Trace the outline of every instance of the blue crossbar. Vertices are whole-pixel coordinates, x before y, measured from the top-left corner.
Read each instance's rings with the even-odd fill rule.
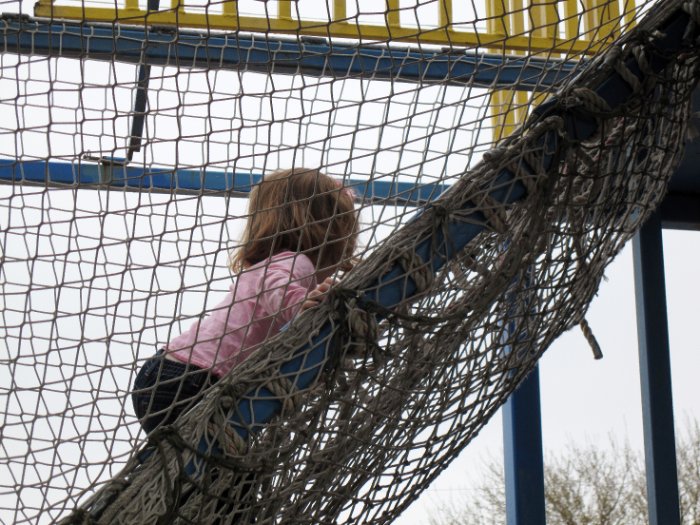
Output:
[[[175,66],[179,68],[226,69],[282,73],[297,73],[334,78],[366,78],[402,80],[411,82],[467,84],[483,88],[512,87],[521,90],[543,90],[560,83],[581,65],[577,62],[547,58],[493,55],[426,48],[415,49],[365,45],[360,47],[338,43],[332,45],[319,38],[286,39],[267,35],[244,36],[237,34],[217,34],[161,28],[146,28],[131,26],[117,26],[86,22],[49,22],[20,17],[4,15],[0,19],[0,52],[149,64]]]
[[[189,194],[200,193],[207,195],[245,195],[262,178],[261,174],[245,172],[230,172],[218,170],[204,170],[155,168],[149,169],[107,162],[100,163],[79,161],[75,163],[38,160],[24,160],[0,159],[0,182],[19,184],[36,184],[61,188],[123,188],[131,190]],[[346,186],[353,189],[359,199],[388,200],[411,206],[421,205],[435,199],[448,188],[446,184],[428,183],[419,185],[409,182],[377,179],[372,180],[350,179],[344,182]]]

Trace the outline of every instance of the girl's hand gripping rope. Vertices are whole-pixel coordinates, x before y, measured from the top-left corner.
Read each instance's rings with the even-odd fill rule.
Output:
[[[335,280],[331,277],[327,277],[324,281],[317,285],[314,289],[310,291],[307,297],[303,303],[301,309],[303,311],[319,305],[324,300],[326,295],[330,289],[335,283]]]

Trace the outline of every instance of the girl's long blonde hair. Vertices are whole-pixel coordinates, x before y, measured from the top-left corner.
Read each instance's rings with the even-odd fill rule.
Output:
[[[358,232],[358,216],[354,206],[354,194],[337,181],[316,169],[295,168],[276,172],[264,177],[262,182],[254,187],[249,198],[248,218],[241,245],[231,256],[231,268],[235,273],[285,250],[307,254],[318,270],[333,269],[349,265],[356,248]]]

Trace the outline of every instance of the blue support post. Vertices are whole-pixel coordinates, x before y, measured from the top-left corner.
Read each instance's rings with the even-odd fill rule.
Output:
[[[659,214],[655,212],[634,239],[634,267],[643,417],[649,521],[650,525],[680,525],[678,483],[677,475],[668,331],[661,222]]]
[[[700,190],[698,194],[688,193],[669,193],[661,204],[659,212],[663,228],[693,231],[700,231]]]
[[[538,366],[531,373],[511,396],[503,408],[504,458],[506,493],[506,509],[507,525],[545,525],[544,468],[543,463],[539,378]]]

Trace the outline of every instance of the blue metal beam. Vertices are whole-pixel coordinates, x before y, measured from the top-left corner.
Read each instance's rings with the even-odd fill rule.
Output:
[[[698,167],[700,164],[700,135],[688,132],[687,137],[687,142],[681,162],[677,167],[669,184],[669,192],[677,194],[694,194],[700,198],[700,173],[698,173]],[[700,112],[700,90],[696,89],[692,96],[691,115],[698,115]],[[697,126],[697,120],[693,117],[693,122],[690,126],[691,130]]]
[[[545,525],[545,498],[540,399],[538,366],[532,372],[509,398],[503,408],[504,458],[506,498],[506,525]]]
[[[700,231],[700,194],[684,193],[672,193],[667,195],[661,205],[659,211],[663,228],[686,230]]]
[[[50,22],[4,14],[0,19],[0,52],[123,62],[184,68],[227,69],[281,73],[296,73],[333,78],[375,78],[427,83],[433,82],[463,84],[486,88],[509,87],[525,90],[544,90],[559,83],[573,72],[580,69],[580,63],[549,58],[492,55],[453,50],[410,49],[376,45],[361,46],[338,43],[331,45],[323,39],[313,38],[287,39],[269,35],[214,34],[165,28],[118,26],[86,22]]]
[[[633,243],[636,298],[644,436],[645,444],[647,492],[650,525],[680,525],[679,498],[676,459],[667,315],[661,220],[656,212],[635,237]]]
[[[197,170],[158,168],[147,169],[109,162],[51,162],[42,160],[16,161],[9,159],[0,159],[0,183],[45,185],[49,187],[95,189],[120,189],[181,194],[235,195],[246,196],[254,185],[261,180],[262,175],[244,172],[232,172],[217,170]],[[371,180],[349,179],[344,184],[353,189],[359,199],[390,200],[399,204],[422,205],[438,197],[449,186],[438,184],[425,184],[417,186],[413,183],[376,179]]]

